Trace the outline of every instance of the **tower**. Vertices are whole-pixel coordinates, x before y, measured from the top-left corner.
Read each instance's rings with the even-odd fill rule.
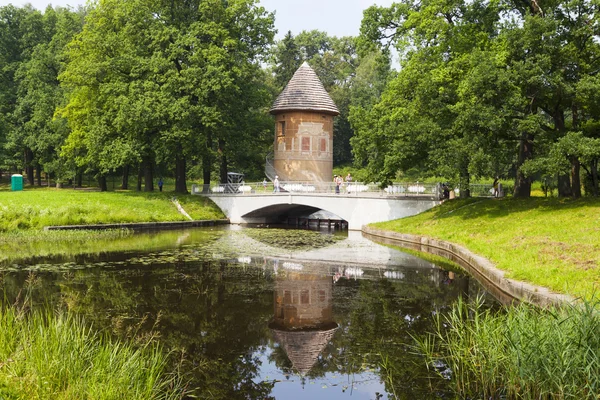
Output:
[[[305,61],[295,73],[284,89],[277,98],[269,112],[275,116],[274,168],[282,181],[298,181],[327,182],[331,181],[333,164],[333,125],[334,117],[339,115],[339,111],[314,71]]]

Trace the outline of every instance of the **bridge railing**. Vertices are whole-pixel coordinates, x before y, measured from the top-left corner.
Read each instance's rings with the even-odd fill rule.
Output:
[[[241,195],[248,194],[275,195],[285,193],[310,194],[336,194],[348,196],[390,196],[397,197],[424,196],[442,198],[443,194],[442,188],[440,184],[436,184],[413,182],[394,183],[386,187],[382,188],[378,184],[357,182],[347,183],[345,182],[338,187],[334,182],[309,182],[285,181],[280,183],[279,190],[276,190],[272,182],[262,182],[244,183],[235,185],[229,184],[199,185],[194,184],[192,187],[192,194],[218,195],[230,195],[234,194]]]

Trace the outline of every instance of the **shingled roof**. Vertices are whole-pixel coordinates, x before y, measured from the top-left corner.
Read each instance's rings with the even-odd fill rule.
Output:
[[[272,330],[276,341],[283,347],[294,368],[304,377],[309,372],[317,361],[320,354],[324,349],[332,338],[337,328],[337,323],[334,328],[323,331],[290,331]]]
[[[323,86],[323,85],[314,71],[305,61],[296,72],[276,100],[270,110],[271,114],[275,114],[287,111],[316,111],[334,115],[338,115],[339,111],[335,104]]]

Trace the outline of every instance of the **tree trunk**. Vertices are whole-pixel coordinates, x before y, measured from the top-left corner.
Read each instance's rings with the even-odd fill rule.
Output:
[[[138,168],[137,185],[137,190],[138,192],[142,190],[143,171],[143,165],[144,164],[140,163]]]
[[[581,193],[580,170],[580,162],[578,158],[574,157],[571,160],[571,178],[572,194],[573,198],[580,198],[582,194]]]
[[[176,157],[176,174],[175,191],[179,193],[188,194],[187,188],[186,177],[186,158],[179,154]]]
[[[532,158],[533,154],[533,136],[525,132],[522,133],[519,145],[519,149],[517,171],[513,196],[517,198],[529,198],[531,194],[531,179],[527,177],[521,172],[520,168],[524,163],[526,161]]]
[[[42,186],[41,177],[41,167],[38,163],[36,166],[36,170],[37,186],[40,187]]]
[[[102,175],[98,177],[98,185],[100,189],[100,191],[104,192],[107,191],[107,185],[106,176],[104,175]]]
[[[224,141],[221,139],[218,140],[219,148],[220,159],[219,168],[220,182],[223,184],[228,182],[227,175],[228,171],[227,158],[224,152]]]
[[[31,149],[27,148],[25,152],[25,160],[26,172],[28,183],[29,185],[33,186],[34,184],[34,176],[33,157],[34,157],[33,153]]]
[[[125,165],[123,168],[122,182],[121,187],[122,190],[127,190],[128,188],[128,184],[130,169],[129,165]]]
[[[150,157],[145,157],[144,162],[144,186],[145,184],[144,191],[147,192],[151,192],[154,190],[153,181],[153,166]]]
[[[569,174],[559,174],[558,179],[558,194],[560,198],[569,197],[571,197],[573,194],[571,187],[570,179]]]
[[[212,135],[209,130],[207,133],[206,146],[204,157],[202,158],[203,170],[203,185],[210,185],[213,158],[211,154],[212,142]]]
[[[593,160],[591,163],[592,184],[592,189],[594,197],[598,197],[599,193],[599,188],[598,167],[598,160]]]
[[[78,187],[82,187],[82,184],[83,174],[80,172],[76,174],[76,186]]]

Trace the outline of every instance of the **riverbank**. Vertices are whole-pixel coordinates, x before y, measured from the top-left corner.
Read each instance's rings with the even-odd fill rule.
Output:
[[[188,221],[170,200],[174,194],[165,192],[151,193],[127,191],[109,192],[93,192],[64,189],[36,189],[17,192],[3,192],[0,196],[0,234],[20,230],[40,230],[47,226],[159,222]],[[215,220],[224,218],[222,211],[208,199],[199,196],[183,195],[176,195],[179,202],[188,214],[195,220]]]
[[[184,383],[178,374],[169,371],[169,355],[156,343],[149,342],[138,344],[132,339],[118,341],[106,334],[97,332],[79,316],[56,312],[50,309],[43,310],[0,306],[0,398],[23,399],[117,399],[179,399],[185,395]]]
[[[499,269],[505,271],[505,277],[549,288],[553,291],[577,297],[591,298],[598,295],[600,287],[600,203],[598,199],[586,198],[577,200],[548,198],[535,198],[523,200],[507,198],[503,199],[473,199],[448,201],[440,206],[415,216],[393,221],[372,224],[373,228],[443,240],[463,246],[475,253],[488,259]]]

